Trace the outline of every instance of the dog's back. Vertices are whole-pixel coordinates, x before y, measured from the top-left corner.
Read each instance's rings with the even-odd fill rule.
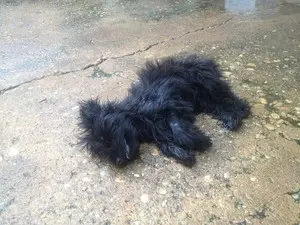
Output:
[[[221,77],[221,73],[218,70],[218,66],[213,60],[205,58],[195,54],[191,55],[183,57],[169,57],[159,61],[158,60],[146,62],[145,67],[138,72],[139,79],[141,84],[147,86],[152,84],[158,80],[163,79],[169,79],[171,75],[174,79],[174,77],[178,77],[192,81],[193,81],[199,77],[204,77],[208,75],[210,78],[214,77],[218,79]]]

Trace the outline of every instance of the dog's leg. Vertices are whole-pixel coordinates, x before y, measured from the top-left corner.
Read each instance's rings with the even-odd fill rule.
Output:
[[[201,96],[198,101],[201,106],[201,111],[211,115],[216,118],[220,120],[227,129],[232,130],[236,130],[240,125],[242,120],[250,115],[250,108],[247,102],[243,100],[238,97],[232,92],[227,84],[223,80],[219,80],[216,86],[216,88],[205,97]]]
[[[173,142],[177,145],[182,147],[188,150],[204,151],[212,145],[212,143],[209,137],[207,136],[200,130],[189,121],[183,120],[176,116],[172,116],[170,120],[169,121],[169,125],[171,129]]]
[[[167,123],[163,123],[161,126],[156,126],[156,129],[160,127],[159,135],[157,136],[156,140],[158,140],[158,145],[163,153],[168,156],[176,159],[183,164],[187,166],[192,166],[195,162],[194,151],[203,151],[212,145],[210,138],[197,128],[193,124],[193,118],[185,119],[179,119],[179,116],[173,115],[169,115],[166,120]]]
[[[177,160],[181,163],[186,166],[192,166],[195,162],[195,157],[194,152],[190,151],[187,151],[180,147],[175,145],[172,143],[163,143],[161,144],[160,145],[160,150],[167,156],[175,158]]]
[[[195,56],[191,56],[185,60],[186,68],[188,64],[192,75],[193,76],[188,76],[188,80],[193,84],[193,86],[197,87],[193,95],[195,99],[195,108],[197,112],[202,112],[210,114],[222,121],[224,126],[230,130],[234,130],[238,128],[241,123],[242,119],[247,117],[250,113],[250,109],[248,104],[244,101],[235,95],[231,90],[229,85],[222,78],[221,72],[218,68],[217,64],[212,60],[208,59],[201,59]]]
[[[241,121],[245,118],[250,114],[250,110],[248,104],[244,101],[233,94],[231,94],[227,96],[224,96],[217,102],[212,105],[214,108],[211,113],[217,118],[222,121],[222,122],[224,126],[225,127],[230,130],[236,130],[241,125]]]
[[[250,108],[248,104],[246,102],[239,98],[234,96],[230,99],[232,100],[227,100],[227,103],[217,106],[219,108],[217,113],[223,124],[227,129],[231,130],[235,130],[240,127],[241,123],[243,119],[249,116],[250,112]]]

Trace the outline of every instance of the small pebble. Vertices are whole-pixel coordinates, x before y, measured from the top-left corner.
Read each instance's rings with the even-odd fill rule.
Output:
[[[258,139],[265,139],[265,136],[261,134],[256,134],[255,138]]]
[[[264,98],[260,98],[259,100],[261,104],[265,104],[263,105],[267,104],[267,100]]]
[[[286,116],[294,121],[298,121],[298,118],[297,117],[293,115],[287,114],[288,115]]]
[[[292,102],[291,100],[287,99],[284,101],[289,104],[293,103]]]
[[[206,175],[205,177],[204,175],[204,181],[208,183],[211,183],[213,180],[211,176],[210,175]]]
[[[137,178],[141,176],[138,174],[134,174],[134,177],[138,177]]]
[[[16,148],[11,148],[8,153],[9,156],[12,157],[17,156],[19,154],[19,150]]]
[[[148,203],[149,201],[149,196],[146,194],[142,194],[141,197],[141,201],[144,203]]]
[[[196,198],[201,198],[201,194],[200,193],[196,193]]]
[[[253,107],[253,114],[261,116],[265,114],[267,112],[265,108],[265,105],[264,104],[256,103],[258,104],[254,104]]]
[[[101,171],[100,174],[101,177],[104,177],[105,175],[105,171]]]
[[[256,65],[253,63],[249,63],[245,66],[247,67],[254,68],[256,68]]]
[[[225,174],[224,172],[224,177],[225,179],[229,179],[230,176],[228,172],[226,172]]]
[[[235,70],[237,68],[233,65],[231,65],[229,66],[230,70]],[[236,63],[239,64],[239,62]]]
[[[235,161],[236,159],[236,157],[230,157],[230,161]]]
[[[117,177],[115,180],[116,183],[124,183],[126,181],[122,179],[123,178]]]
[[[231,73],[233,72],[225,71],[224,71],[223,74],[224,77],[228,77],[233,74]]]
[[[159,155],[159,153],[158,149],[155,148],[151,150],[151,155],[155,156]]]
[[[283,105],[283,103],[282,102],[278,102],[274,104],[275,109],[276,108],[284,106]]]
[[[277,121],[276,124],[283,124],[284,122],[285,121],[281,119]]]
[[[257,178],[256,177],[252,177],[249,179],[253,182],[257,180]]]
[[[265,126],[268,130],[272,131],[276,129],[275,128],[272,124],[266,124]]]
[[[168,186],[169,184],[169,182],[168,181],[164,181],[162,182],[163,186]]]
[[[247,71],[254,71],[254,69],[252,68],[246,68]]]
[[[296,112],[297,111],[300,111],[300,107],[295,107]]]
[[[159,188],[158,193],[162,195],[165,195],[167,193],[166,189],[162,188]]]
[[[285,112],[281,112],[280,115],[282,118],[287,118],[287,114]]]
[[[0,156],[0,162],[4,159],[2,158],[4,157]]]
[[[271,113],[271,117],[274,119],[280,119],[280,116],[279,115],[275,113]]]
[[[300,201],[300,196],[299,191],[298,193],[294,193],[291,195],[294,200],[296,201]]]

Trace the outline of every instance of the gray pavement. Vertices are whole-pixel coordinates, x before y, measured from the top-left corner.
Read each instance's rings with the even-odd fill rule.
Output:
[[[5,0],[0,2],[0,116],[0,224],[213,224],[300,224],[300,65],[300,1],[295,0],[201,1],[100,1],[84,0],[40,1]],[[236,92],[251,103],[253,113],[239,132],[228,132],[214,120],[206,116],[198,116],[197,125],[212,137],[214,145],[209,152],[197,155],[197,164],[192,168],[187,168],[163,156],[154,145],[142,145],[140,159],[120,171],[103,160],[96,161],[76,145],[80,131],[77,126],[78,101],[98,96],[103,100],[124,99],[131,83],[136,80],[135,71],[139,69],[146,60],[177,54],[183,52],[194,52],[213,57],[219,62],[225,77]]]

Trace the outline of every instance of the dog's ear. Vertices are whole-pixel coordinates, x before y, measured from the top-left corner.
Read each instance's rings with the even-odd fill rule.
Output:
[[[79,124],[83,129],[87,130],[92,129],[95,119],[101,112],[102,108],[97,99],[95,100],[82,101],[80,104],[80,124]]]

